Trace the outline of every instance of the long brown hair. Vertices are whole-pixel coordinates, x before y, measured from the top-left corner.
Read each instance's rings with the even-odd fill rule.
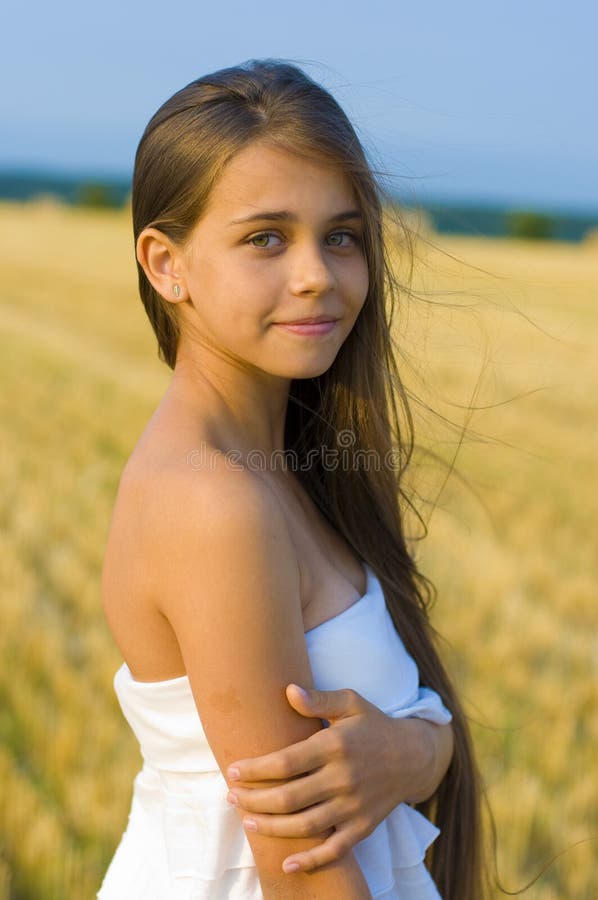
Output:
[[[449,770],[434,797],[417,807],[432,818],[442,831],[429,852],[429,867],[444,900],[480,900],[485,895],[481,819],[481,788],[466,718],[435,645],[435,634],[428,617],[432,587],[420,573],[409,551],[404,529],[405,493],[402,480],[413,449],[413,426],[391,331],[394,308],[405,286],[399,286],[391,264],[383,221],[383,193],[352,124],[334,98],[296,66],[281,60],[253,60],[200,77],[176,93],[160,107],[147,125],[136,154],[132,199],[134,238],[151,225],[182,244],[204,211],[212,188],[227,162],[247,143],[259,139],[334,167],[348,175],[364,219],[363,246],[369,269],[369,290],[359,317],[329,369],[319,377],[292,381],[285,427],[285,448],[294,455],[303,485],[323,514],[379,576],[391,617],[407,649],[419,666],[421,683],[437,691],[453,716],[455,747]],[[174,370],[179,336],[176,306],[165,301],[153,288],[138,263],[140,296],[158,340],[158,356]],[[394,460],[394,465],[324,467],[320,458],[322,446],[340,448],[349,434],[353,459],[375,451],[377,460]]]

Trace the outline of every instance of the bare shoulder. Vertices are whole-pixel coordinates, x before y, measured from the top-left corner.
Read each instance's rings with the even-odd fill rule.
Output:
[[[298,565],[288,526],[281,505],[269,487],[249,469],[228,467],[221,459],[212,469],[194,469],[188,466],[173,466],[152,472],[131,470],[123,479],[121,490],[128,506],[128,515],[135,518],[143,545],[143,555],[152,572],[155,600],[164,613],[171,602],[172,585],[181,583],[186,578],[197,578],[200,560],[203,586],[209,577],[225,576],[225,570],[239,571],[243,565],[246,579],[263,576],[268,566],[285,570],[293,579],[298,578]]]
[[[145,512],[143,555],[152,575],[157,606],[172,628],[177,640],[206,734],[221,767],[236,759],[272,751],[308,735],[322,726],[296,715],[286,702],[285,685],[294,680],[309,686],[313,681],[306,645],[301,606],[299,565],[282,509],[269,488],[252,471],[219,466],[209,471],[167,472],[141,502]]]

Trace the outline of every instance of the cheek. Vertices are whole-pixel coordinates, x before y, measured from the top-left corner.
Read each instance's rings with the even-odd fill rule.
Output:
[[[208,257],[203,259],[200,264],[194,266],[190,285],[197,305],[203,307],[207,304],[211,315],[216,315],[221,312],[223,316],[246,312],[253,304],[259,286],[255,274],[245,265],[240,264],[233,258],[217,259],[213,260]]]
[[[212,334],[221,341],[240,350],[247,341],[255,341],[264,328],[263,322],[272,312],[277,294],[275,278],[267,277],[263,269],[258,270],[254,267],[232,264],[224,267],[203,267],[203,272],[196,272],[194,279],[194,303],[199,317]]]
[[[283,259],[278,259],[241,254],[227,266],[224,275],[227,282],[227,289],[237,296],[262,297],[264,303],[266,297],[271,296],[283,286],[288,275],[288,271]]]
[[[351,299],[356,308],[361,308],[365,301],[369,287],[369,275],[367,263],[364,257],[355,261],[355,264],[348,273],[348,282]]]

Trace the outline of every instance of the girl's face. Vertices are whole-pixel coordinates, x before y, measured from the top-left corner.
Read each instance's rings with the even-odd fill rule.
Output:
[[[233,156],[213,190],[205,213],[194,228],[180,258],[180,282],[192,305],[182,303],[179,308],[201,341],[267,373],[288,379],[313,377],[327,371],[350,332],[363,305],[368,291],[368,269],[362,246],[362,222],[350,182],[343,173],[261,142],[254,142]],[[284,323],[321,315],[336,320],[318,333],[285,328]],[[194,332],[182,328],[182,341]]]

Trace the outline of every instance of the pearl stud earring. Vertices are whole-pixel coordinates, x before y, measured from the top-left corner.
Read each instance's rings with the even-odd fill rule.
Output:
[[[178,299],[180,298],[180,287],[178,284],[174,284],[173,289],[174,296]]]

